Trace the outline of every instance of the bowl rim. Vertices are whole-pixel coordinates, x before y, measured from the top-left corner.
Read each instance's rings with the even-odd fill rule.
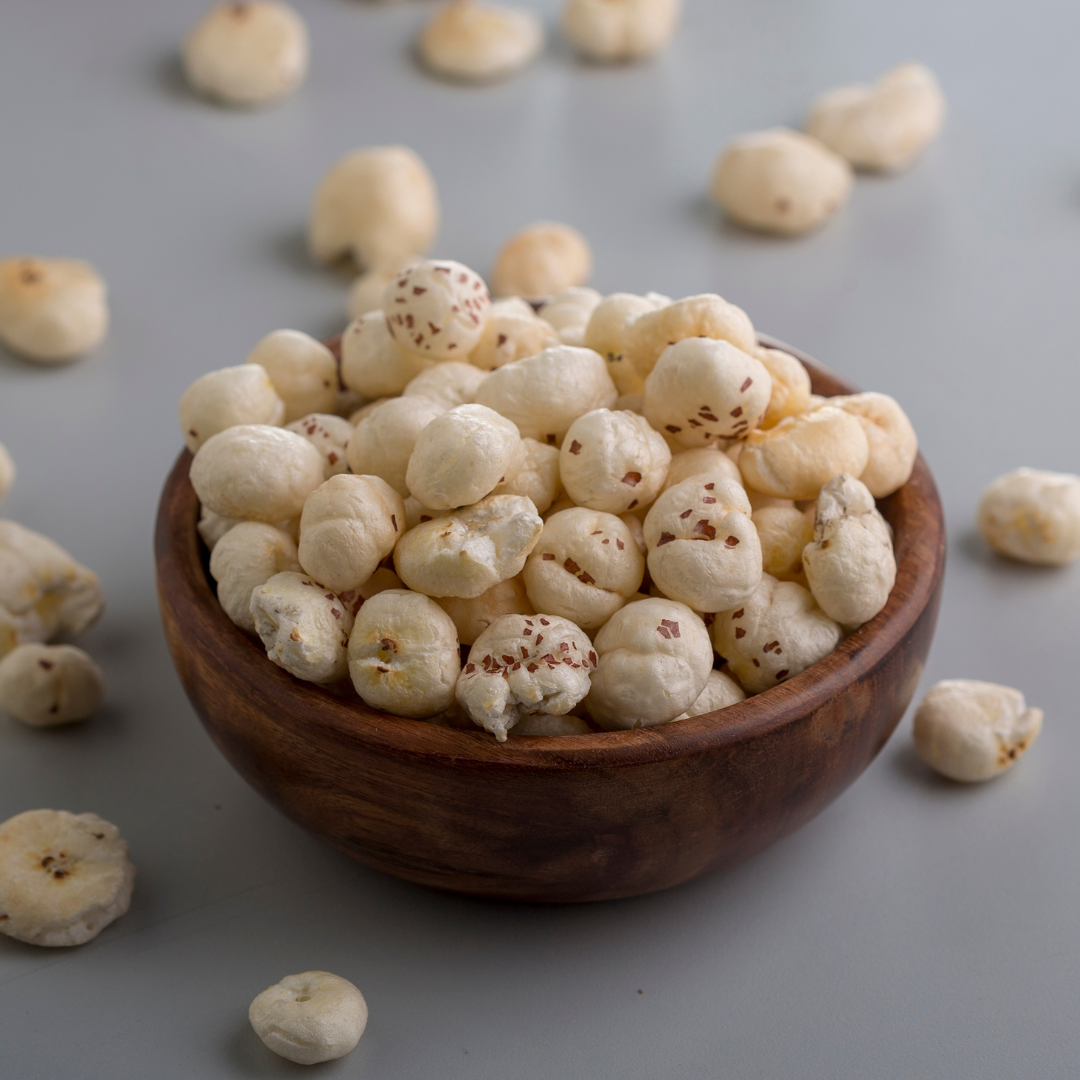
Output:
[[[358,699],[346,699],[321,686],[301,681],[268,660],[260,644],[229,621],[212,590],[196,525],[200,507],[188,477],[191,455],[185,448],[177,458],[162,492],[155,533],[155,555],[161,608],[186,608],[201,630],[197,647],[220,658],[235,676],[256,689],[264,687],[267,708],[273,705],[273,722],[292,729],[299,738],[326,737],[339,744],[462,767],[526,770],[607,769],[670,761],[764,737],[807,716],[869,674],[895,646],[908,635],[937,590],[945,563],[945,522],[940,500],[930,469],[919,453],[911,478],[901,491],[914,499],[912,510],[922,508],[921,523],[929,529],[918,544],[901,544],[897,554],[897,579],[885,608],[818,663],[776,687],[721,710],[650,728],[550,737],[519,736],[499,744],[486,731],[449,728],[374,710]],[[842,395],[860,391],[801,351],[765,335],[758,335],[761,345],[782,349],[802,361],[815,381],[830,383]],[[295,701],[295,708],[282,709],[282,699]]]

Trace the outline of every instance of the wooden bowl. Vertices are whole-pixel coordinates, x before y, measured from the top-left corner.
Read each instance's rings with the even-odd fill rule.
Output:
[[[574,902],[626,897],[663,889],[744,859],[801,827],[858,778],[892,734],[919,683],[937,619],[946,554],[943,516],[934,480],[920,455],[909,483],[879,505],[896,532],[897,581],[886,608],[818,664],[774,689],[716,713],[646,730],[548,738],[514,738],[500,746],[486,733],[453,730],[388,715],[295,679],[269,661],[259,643],[234,626],[217,604],[196,527],[199,506],[188,478],[190,453],[182,452],[163,490],[156,530],[156,561],[160,604],[170,650],[190,700],[215,743],[243,777],[274,804],[345,853],[377,869],[417,883],[473,895],[525,901]],[[812,375],[815,393],[853,393],[853,387],[801,355]]]

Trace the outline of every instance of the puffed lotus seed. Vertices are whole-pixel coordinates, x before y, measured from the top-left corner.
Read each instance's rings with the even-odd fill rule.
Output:
[[[599,660],[586,703],[590,717],[606,730],[633,729],[661,725],[677,718],[697,701],[707,685],[714,658],[708,632],[701,618],[684,604],[661,598],[649,598],[631,602],[614,614],[593,641]]]
[[[425,397],[412,396],[389,399],[370,412],[357,425],[347,448],[347,460],[352,473],[379,476],[404,498],[410,494],[407,481],[408,466],[418,438],[426,426],[445,411],[441,405]]]
[[[562,492],[560,473],[560,450],[556,447],[527,437],[522,440],[525,455],[523,464],[516,474],[496,488],[492,494],[520,495],[530,499],[540,514],[545,514]]]
[[[403,145],[357,149],[339,160],[322,179],[314,197],[309,227],[309,246],[316,260],[330,263],[349,255],[362,269],[380,269],[392,266],[404,267],[412,253],[428,251],[439,225],[439,207],[435,183],[427,167],[415,152]]]
[[[13,485],[16,477],[16,469],[13,461],[9,453],[2,443],[0,443],[0,503],[4,498]]]
[[[646,564],[628,526],[615,515],[582,507],[574,507],[549,516],[538,541],[525,564],[523,578],[529,599],[536,610],[566,618],[588,631],[600,628],[637,593],[642,581]]]
[[[555,737],[571,735],[586,735],[591,733],[591,729],[583,719],[572,715],[561,715],[557,716],[544,713],[523,716],[510,732],[511,737]]]
[[[848,199],[853,181],[852,169],[847,161],[814,138],[785,128],[776,128],[736,138],[723,151],[712,176],[712,198],[732,220],[750,229],[784,235],[796,235],[820,226],[837,212]]]
[[[729,609],[753,594],[762,577],[762,552],[758,535],[750,516],[750,502],[741,486],[716,474],[703,474],[689,479],[665,491],[651,508],[644,523],[650,577],[664,595],[699,610],[708,612]]]
[[[802,511],[794,507],[767,506],[752,510],[752,519],[758,535],[762,550],[763,571],[782,581],[794,581],[804,586],[808,585],[803,563],[804,548],[814,540],[814,509]]]
[[[731,480],[742,486],[742,478],[737,465],[714,443],[708,446],[682,451],[673,455],[663,487],[665,491],[675,485],[700,474],[708,473]]]
[[[286,977],[257,996],[249,1007],[249,1019],[253,1028],[265,1045],[276,1054],[299,1064],[312,1064],[344,1057],[356,1047],[366,1027],[369,1009],[361,992],[348,980],[324,971],[310,971]]]
[[[562,290],[540,307],[538,314],[554,328],[563,344],[576,347],[584,346],[585,333],[592,315],[602,298],[600,293],[590,288],[575,286]]]
[[[274,523],[299,516],[307,496],[324,481],[324,460],[319,451],[300,435],[280,428],[263,425],[238,425],[215,434],[200,447],[191,465],[190,480],[201,502],[222,516]]]
[[[24,644],[17,647],[0,660],[0,709],[28,726],[49,727],[85,720],[100,708],[104,700],[104,678],[100,669],[84,651],[69,645]]]
[[[331,591],[342,594],[358,589],[373,575],[381,562],[392,553],[397,542],[405,530],[405,508],[401,496],[384,481],[375,476],[344,474],[330,478],[309,496],[301,515],[298,557],[304,572]]]
[[[566,0],[562,14],[562,28],[567,38],[576,51],[589,60],[610,63],[638,60],[654,55],[665,48],[677,28],[681,13],[681,0]]]
[[[0,658],[20,643],[48,642],[61,634],[79,634],[95,622],[104,606],[104,596],[98,576],[79,563],[55,542],[10,520],[0,520]]]
[[[394,554],[395,569],[408,588],[432,597],[477,598],[499,582],[518,576],[539,539],[543,524],[532,503],[522,496],[497,495],[419,525],[401,537]]]
[[[590,686],[589,676],[598,661],[592,643],[582,629],[568,620],[551,615],[506,615],[496,621],[478,637],[457,682],[456,699],[477,725],[492,733],[498,742],[505,742],[509,731],[524,716],[534,713],[564,715],[585,698]]]
[[[883,498],[900,489],[911,476],[918,451],[917,436],[905,412],[891,396],[875,392],[865,392],[853,395],[826,398],[828,405],[842,409],[859,420],[867,437],[869,449],[868,463],[859,478],[876,498]]]
[[[472,364],[458,361],[447,361],[433,365],[413,378],[404,389],[403,396],[420,396],[433,401],[448,410],[458,406],[472,403],[480,383],[485,376],[485,372]]]
[[[318,450],[324,460],[324,475],[326,479],[348,471],[347,448],[354,430],[353,425],[347,420],[337,415],[312,413],[286,425],[286,429],[300,435]]]
[[[887,72],[872,86],[858,84],[839,87],[819,97],[812,105],[806,124],[807,132],[858,168],[870,171],[892,171],[908,167],[939,134],[945,116],[945,101],[937,80],[929,69],[919,63],[903,63]]]
[[[400,395],[413,379],[433,366],[433,362],[406,349],[397,343],[390,333],[385,316],[380,309],[355,318],[343,332],[341,343],[341,379],[346,387],[369,398],[375,399]],[[350,417],[354,424],[358,422],[355,417]]]
[[[338,389],[338,368],[333,353],[325,345],[303,332],[285,329],[274,331],[260,340],[247,358],[247,363],[260,365],[266,370],[275,389],[285,404],[285,422],[290,423],[310,413],[330,413],[336,408]]]
[[[509,239],[499,252],[492,273],[492,286],[496,295],[538,299],[551,297],[572,287],[585,285],[591,276],[593,257],[587,241],[577,230],[559,223],[541,222],[524,228]]]
[[[28,359],[47,363],[69,361],[85,355],[99,346],[107,334],[109,321],[105,282],[90,264],[79,260],[20,256],[0,261],[0,342],[13,352]]]
[[[889,527],[875,506],[873,497],[864,484],[845,474],[840,474],[823,487],[817,500],[813,540],[803,551],[803,564],[812,595],[825,613],[845,626],[858,626],[870,620],[884,608],[895,582],[897,569]]]
[[[913,734],[916,751],[924,762],[942,775],[961,782],[978,782],[990,779],[1009,769],[1032,745],[1042,728],[1044,712],[1037,708],[1028,708],[1021,691],[991,683],[969,680],[945,680],[933,686],[915,712]]]
[[[292,93],[305,79],[309,60],[309,43],[306,25],[300,15],[290,6],[277,0],[242,0],[238,2],[221,3],[210,9],[191,30],[184,44],[182,54],[185,73],[191,85],[207,96],[232,105],[251,106],[267,104]]]
[[[772,379],[772,390],[767,410],[760,426],[764,428],[770,428],[789,416],[795,416],[807,411],[810,407],[811,381],[808,370],[794,357],[783,351],[759,346],[753,353],[767,369]]]
[[[812,666],[835,649],[841,638],[841,627],[819,608],[810,592],[794,582],[781,582],[764,573],[760,584],[752,596],[735,609],[716,613],[710,631],[715,649],[727,662],[729,668],[747,693],[756,694],[777,686]]]
[[[843,473],[858,477],[864,472],[869,460],[869,443],[863,427],[858,419],[842,409],[826,405],[807,413],[785,419],[772,429],[750,431],[738,460],[739,467],[747,486],[763,494],[786,499],[805,500],[816,499],[821,488],[833,477]]]
[[[491,408],[516,424],[522,436],[558,447],[572,423],[581,415],[598,408],[611,408],[617,396],[616,388],[607,372],[604,360],[592,350],[561,345],[547,349],[535,356],[504,365],[491,372],[477,389],[476,402]]]
[[[200,518],[197,527],[200,536],[209,551],[212,551],[221,538],[245,519],[223,517],[204,505],[200,509]],[[274,523],[275,527],[287,534],[295,543],[299,538],[299,516],[285,521]]]
[[[512,479],[525,462],[525,448],[516,427],[512,422],[486,406],[470,404],[455,407],[432,420],[418,436],[408,464],[406,484],[410,492],[426,506],[439,511],[475,504],[508,479]]]
[[[1031,564],[1053,566],[1068,564],[1080,558],[1080,476],[1021,468],[998,478],[985,491],[978,510],[978,528],[985,541],[1000,554]]]
[[[705,689],[688,709],[676,719],[680,720],[721,710],[746,699],[746,694],[736,680],[724,672],[713,670],[709,674]]]
[[[507,614],[533,615],[535,611],[527,596],[523,578],[519,575],[496,584],[478,597],[471,599],[448,597],[439,598],[435,601],[451,618],[457,630],[458,639],[462,645],[472,646],[479,635],[498,619]]]
[[[403,271],[388,286],[383,299],[383,309],[390,334],[403,347],[425,358],[436,360],[465,359],[479,342],[490,313],[491,302],[486,285],[476,273],[459,262],[428,260],[414,265]]]
[[[530,11],[478,3],[474,0],[452,0],[433,14],[419,36],[418,51],[426,66],[432,71],[450,78],[465,81],[487,81],[507,76],[527,65],[543,49],[544,33],[540,20]]]
[[[753,356],[757,348],[757,338],[751,321],[742,309],[715,294],[701,294],[672,302],[637,317],[624,330],[624,355],[643,380],[650,374],[663,352],[671,346],[690,338],[705,338],[727,342],[743,352]]]
[[[418,593],[404,590],[384,590],[366,600],[358,613],[349,639],[348,658],[350,675],[356,691],[369,706],[397,715],[415,719],[430,718],[446,710],[453,702],[461,661],[458,637],[453,621],[434,601]]]
[[[516,297],[493,301],[489,318],[479,342],[469,358],[471,364],[486,371],[492,370],[514,361],[534,356],[546,349],[560,344],[560,338],[554,327],[536,314],[528,304]]]
[[[253,635],[257,631],[250,611],[252,592],[278,573],[302,570],[297,555],[297,546],[290,536],[278,528],[264,523],[245,521],[237,524],[219,539],[211,552],[210,573],[218,585],[217,594],[220,605],[234,624]]]
[[[399,264],[386,267],[372,268],[357,276],[350,287],[347,303],[348,317],[352,320],[375,311],[381,311],[382,299],[388,286],[401,271],[414,264],[423,260],[424,256],[415,254],[401,260]]]
[[[283,422],[286,412],[285,404],[277,392],[267,371],[259,365],[244,364],[210,372],[197,379],[185,391],[180,400],[179,421],[187,449],[194,455],[210,437],[231,427],[254,424],[276,426]]]
[[[0,933],[29,944],[47,947],[78,946],[91,940],[129,909],[136,870],[128,857],[128,846],[115,826],[93,813],[72,814],[68,812],[45,809],[24,812],[0,824]]]
[[[256,631],[271,661],[301,680],[322,684],[337,682],[348,674],[348,642],[354,619],[352,612],[343,600],[304,574],[288,571],[275,575],[251,593],[250,608]]]
[[[623,293],[615,293],[604,298],[593,311],[585,331],[584,345],[602,355],[608,363],[608,369],[621,395],[643,393],[644,379],[626,354],[625,335],[628,328],[638,317],[673,303],[669,298],[652,293],[645,296]]]

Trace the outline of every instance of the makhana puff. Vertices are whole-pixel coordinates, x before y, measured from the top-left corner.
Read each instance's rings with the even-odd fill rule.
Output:
[[[245,364],[210,372],[196,379],[181,396],[179,411],[180,427],[187,447],[194,455],[209,438],[229,428],[242,425],[260,425],[279,426],[285,418],[286,407],[265,369],[258,365]]]
[[[104,679],[101,670],[85,652],[71,645],[24,644],[15,648],[0,660],[0,712],[6,712],[24,724],[36,727],[50,727],[84,720],[100,708],[104,700]]]
[[[498,253],[492,273],[493,291],[500,296],[514,296],[537,299],[550,297],[571,287],[584,285],[588,281],[592,268],[592,253],[586,240],[577,230],[559,223],[542,222],[526,227],[510,238]]]
[[[563,30],[571,44],[582,56],[597,62],[620,62],[641,59],[655,54],[665,47],[675,32],[681,12],[681,0],[566,0],[562,15]]]
[[[337,401],[338,385],[337,364],[329,348],[305,333],[288,329],[273,331],[259,342],[248,356],[247,363],[260,365],[265,369],[277,393],[285,404],[285,423],[292,422],[310,413],[329,413],[334,411]]]
[[[277,574],[287,571],[300,571],[296,544],[289,535],[280,529],[265,523],[246,521],[234,525],[214,546],[210,560],[210,573],[217,583],[218,602],[234,624],[252,634],[256,631],[250,608],[252,592]]]
[[[978,510],[978,530],[989,545],[1003,555],[1037,565],[1064,565],[1080,558],[1080,476],[1022,468],[998,478],[985,491]]]
[[[509,75],[529,63],[543,47],[544,36],[541,22],[532,12],[480,3],[475,0],[451,0],[434,13],[422,31],[418,46],[420,55],[427,67],[438,74],[465,81],[486,81]]]
[[[136,870],[128,858],[128,848],[116,827],[93,813],[73,814],[65,811],[32,810],[17,815],[0,825],[0,933],[30,944],[49,947],[75,946],[88,942],[129,909]]]

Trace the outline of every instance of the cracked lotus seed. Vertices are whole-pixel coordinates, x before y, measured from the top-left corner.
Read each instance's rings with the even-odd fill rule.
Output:
[[[307,1065],[342,1058],[355,1048],[364,1032],[368,1018],[368,1008],[362,993],[348,980],[324,971],[310,971],[286,977],[257,996],[249,1008],[249,1021],[259,1037],[272,1052],[293,1062]]]
[[[527,65],[543,49],[544,33],[540,20],[530,11],[485,4],[470,0],[452,0],[435,12],[424,27],[418,42],[418,51],[426,66],[435,73],[463,81],[487,81],[504,77]]]
[[[5,712],[26,725],[37,727],[49,727],[85,720],[100,708],[104,700],[104,679],[101,670],[85,652],[71,645],[24,644],[15,648],[0,660],[0,712]]]
[[[587,241],[578,231],[564,224],[541,222],[524,228],[509,239],[499,251],[492,273],[492,286],[495,294],[504,297],[549,298],[572,287],[585,285],[591,276],[593,257]]]

